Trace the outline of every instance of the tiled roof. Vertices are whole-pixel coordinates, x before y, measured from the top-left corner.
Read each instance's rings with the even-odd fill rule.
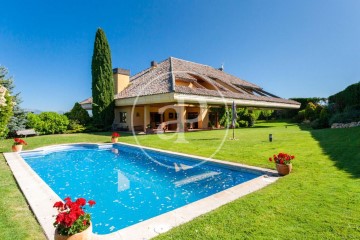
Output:
[[[78,103],[82,105],[83,104],[92,104],[92,97],[89,98],[84,100]]]
[[[117,99],[174,92],[178,93],[196,95],[207,96],[224,97],[228,98],[260,101],[293,104],[299,105],[294,101],[280,98],[265,91],[260,87],[254,84],[241,79],[209,66],[171,57],[157,64],[157,67],[150,67],[138,73],[131,77],[129,86],[115,97]],[[186,86],[175,85],[175,80],[194,83],[195,88],[186,87]],[[211,85],[214,90],[207,89],[201,82],[205,82]]]
[[[158,64],[156,68],[149,68],[131,77],[129,86],[124,89],[123,91],[118,94],[116,98],[126,98],[139,96],[150,95],[165,93],[172,92],[173,87],[170,66],[170,62],[168,59]]]

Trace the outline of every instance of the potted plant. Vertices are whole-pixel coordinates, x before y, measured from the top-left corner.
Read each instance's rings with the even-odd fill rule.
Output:
[[[290,173],[292,169],[292,165],[291,161],[295,158],[295,156],[285,153],[280,153],[277,155],[273,155],[273,159],[271,156],[269,159],[270,162],[274,161],[275,164],[279,175],[283,176],[288,174]]]
[[[14,138],[14,142],[12,146],[12,151],[15,152],[20,152],[22,150],[23,146],[23,145],[27,145],[27,144],[23,139],[19,138]]]
[[[111,136],[111,140],[113,144],[114,143],[118,142],[118,138],[120,137],[120,134],[116,132],[113,132]]]
[[[146,130],[146,134],[153,134],[154,132],[154,131],[151,126],[151,124],[148,124]]]
[[[90,207],[94,205],[96,201],[90,200],[88,202],[83,198],[79,198],[73,202],[70,197],[64,198],[65,204],[61,201],[56,202],[53,207],[58,210],[58,214],[54,223],[55,231],[55,240],[84,240],[91,239],[92,231],[91,217],[89,213],[85,213],[84,209],[87,202]]]

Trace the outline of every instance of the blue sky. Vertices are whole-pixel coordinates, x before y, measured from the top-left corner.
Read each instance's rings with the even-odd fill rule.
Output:
[[[69,111],[77,101],[82,101],[91,95],[91,60],[96,29],[100,26],[106,33],[111,49],[113,66],[130,69],[132,75],[148,67],[152,60],[161,61],[171,56],[212,66],[219,67],[224,63],[225,71],[260,86],[270,92],[285,98],[296,97],[326,97],[342,90],[347,86],[360,81],[360,1],[356,0],[289,0],[181,1],[173,0],[145,1],[21,1],[2,1],[0,19],[0,64],[8,68],[10,75],[15,78],[16,92],[20,92],[23,100],[22,107],[47,111]]]

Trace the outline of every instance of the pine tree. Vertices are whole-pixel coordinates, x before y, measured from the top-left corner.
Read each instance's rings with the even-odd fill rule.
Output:
[[[99,28],[96,33],[94,45],[94,49],[92,59],[92,92],[93,102],[92,111],[93,115],[94,123],[102,127],[109,127],[113,123],[114,117],[114,83],[112,69],[111,54],[109,45],[103,30]]]

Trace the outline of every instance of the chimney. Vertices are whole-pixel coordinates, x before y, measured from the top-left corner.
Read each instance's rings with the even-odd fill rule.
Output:
[[[224,71],[224,65],[223,63],[219,69],[218,67],[218,70],[223,71]]]
[[[117,94],[124,90],[129,84],[130,74],[130,70],[128,70],[120,68],[115,68],[113,69],[114,87],[114,93]]]
[[[156,68],[157,66],[158,65],[156,61],[151,61],[151,68]]]

